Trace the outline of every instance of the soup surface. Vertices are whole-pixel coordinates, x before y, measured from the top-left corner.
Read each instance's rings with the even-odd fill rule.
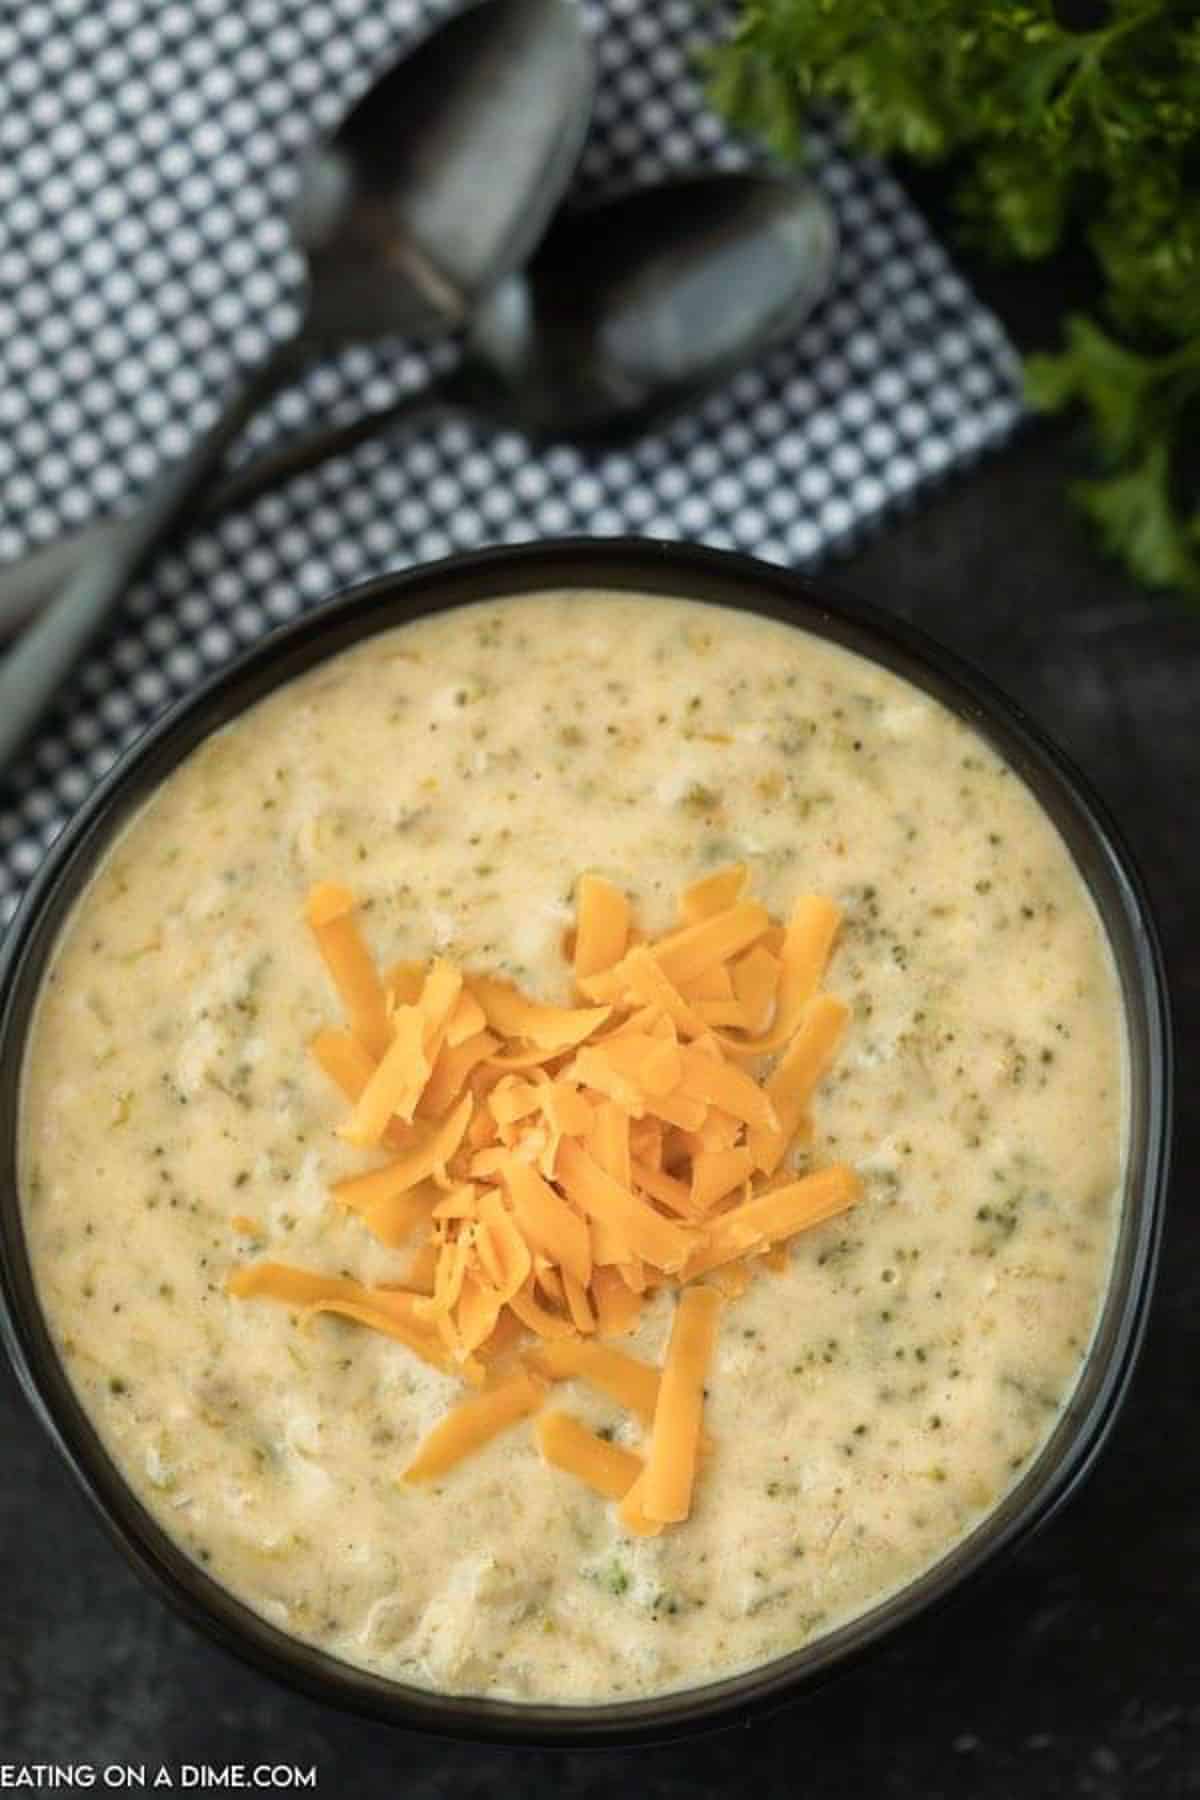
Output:
[[[379,635],[275,694],[197,750],[122,834],[72,914],[45,984],[26,1058],[22,1198],[41,1299],[68,1373],[112,1456],[149,1512],[210,1573],[282,1630],[402,1682],[501,1698],[605,1702],[703,1683],[794,1649],[867,1608],[930,1566],[994,1507],[1037,1454],[1076,1383],[1108,1277],[1122,1164],[1124,1031],[1115,974],[1099,921],[1062,841],[1027,789],[969,728],[897,676],[794,628],[689,601],[576,592],[477,604]],[[443,954],[559,1001],[572,991],[562,946],[579,872],[595,870],[627,890],[646,929],[665,930],[682,885],[739,858],[777,917],[805,890],[831,895],[846,916],[825,984],[851,1006],[849,1034],[815,1104],[815,1153],[856,1167],[864,1195],[852,1212],[795,1240],[783,1273],[764,1273],[723,1310],[704,1415],[712,1440],[689,1521],[652,1539],[626,1536],[610,1505],[541,1461],[528,1425],[506,1432],[431,1487],[404,1486],[396,1477],[461,1388],[396,1342],[331,1317],[299,1332],[284,1306],[229,1298],[225,1277],[249,1252],[233,1220],[257,1222],[256,1253],[370,1282],[402,1279],[408,1262],[328,1202],[329,1183],[364,1163],[333,1131],[345,1107],[303,1050],[337,1005],[301,913],[312,881],[347,880],[367,904],[363,928],[381,962]],[[630,1442],[630,1420],[602,1396],[571,1383],[570,1409],[594,1428]],[[660,1294],[625,1347],[661,1362],[673,1302]]]

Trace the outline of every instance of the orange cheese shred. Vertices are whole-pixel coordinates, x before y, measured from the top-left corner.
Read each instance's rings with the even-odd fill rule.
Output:
[[[522,1039],[541,1050],[557,1051],[572,1048],[589,1036],[607,1020],[611,1012],[609,1006],[575,1009],[542,1005],[530,999],[509,983],[487,977],[471,977],[469,984],[470,991],[481,1006],[490,1028],[506,1038]]]
[[[440,1049],[416,1110],[419,1117],[440,1118],[460,1095],[469,1077],[499,1044],[500,1040],[484,1029],[453,1044],[448,1030],[446,1041]]]
[[[524,1327],[509,1307],[505,1306],[500,1311],[490,1335],[479,1345],[477,1357],[486,1364],[492,1363],[501,1358],[508,1358],[517,1348],[524,1336]]]
[[[734,994],[742,1015],[741,1024],[750,1035],[765,1034],[773,1021],[781,971],[781,961],[769,951],[760,940],[750,951],[732,963],[730,973]]]
[[[595,1332],[597,1321],[588,1291],[565,1268],[561,1273],[562,1285],[568,1312],[577,1332],[587,1334]]]
[[[418,1229],[428,1224],[433,1216],[440,1191],[431,1180],[421,1182],[415,1187],[387,1194],[367,1207],[361,1215],[368,1229],[377,1240],[393,1248],[407,1244]]]
[[[630,1157],[637,1160],[642,1166],[660,1171],[664,1165],[664,1133],[662,1121],[652,1117],[635,1123],[631,1122],[628,1131]],[[625,1171],[617,1177],[624,1180]]]
[[[712,1223],[706,1244],[693,1255],[684,1271],[685,1279],[692,1279],[723,1264],[766,1247],[801,1230],[818,1225],[848,1209],[858,1198],[858,1181],[846,1165],[833,1165],[760,1194],[718,1216]]]
[[[686,1098],[715,1106],[754,1127],[770,1130],[778,1129],[778,1122],[769,1095],[745,1072],[733,1064],[709,1054],[692,1044],[682,1051],[681,1091]]]
[[[351,1030],[373,1057],[381,1057],[389,1046],[390,1034],[385,991],[375,965],[352,916],[356,902],[348,889],[324,881],[311,891],[306,912],[317,946],[346,1010]]]
[[[305,914],[310,927],[316,930],[352,913],[358,903],[353,891],[345,885],[329,881],[322,881],[313,885],[306,899]]]
[[[227,1292],[239,1298],[270,1297],[302,1310],[306,1317],[331,1311],[399,1339],[424,1360],[444,1369],[449,1365],[432,1336],[423,1329],[414,1312],[415,1296],[400,1291],[371,1288],[349,1278],[325,1275],[270,1261],[264,1261],[234,1270],[226,1281]]]
[[[725,911],[738,901],[746,885],[748,877],[747,865],[738,863],[719,870],[691,884],[683,890],[679,902],[679,915],[684,926],[698,923],[716,913]]]
[[[348,1031],[323,1028],[310,1041],[310,1051],[318,1065],[352,1103],[357,1101],[377,1067],[376,1060],[361,1041]]]
[[[547,1463],[581,1480],[599,1494],[613,1500],[622,1500],[643,1471],[642,1459],[635,1454],[598,1436],[569,1414],[558,1412],[543,1412],[537,1419],[534,1430],[539,1449]]]
[[[502,1143],[486,1147],[474,1153],[470,1161],[469,1170],[472,1176],[482,1179],[493,1180],[500,1175],[508,1159],[510,1146]]]
[[[401,1005],[414,1004],[419,1000],[425,982],[426,974],[423,963],[403,959],[384,972],[383,983],[386,993],[394,1008]]]
[[[472,1097],[465,1094],[451,1113],[435,1128],[427,1129],[418,1141],[393,1162],[362,1176],[346,1178],[333,1184],[332,1193],[338,1203],[353,1210],[364,1211],[384,1199],[413,1187],[444,1169],[462,1141],[473,1107]]]
[[[649,1285],[644,1264],[639,1257],[633,1256],[617,1265],[621,1278],[633,1293],[640,1296],[646,1293]]]
[[[678,1522],[689,1517],[701,1432],[704,1385],[715,1340],[721,1297],[714,1287],[698,1285],[684,1289],[678,1300],[665,1362],[660,1381],[640,1504],[646,1518],[663,1523]]]
[[[638,946],[630,952],[622,966],[627,975],[628,991],[645,1005],[654,1005],[669,1017],[685,1037],[701,1036],[707,1028],[705,1020],[682,996],[648,946]]]
[[[462,988],[447,1021],[445,1042],[452,1048],[456,1047],[484,1032],[486,1028],[486,1017],[479,1002],[469,990]]]
[[[599,1331],[606,1336],[624,1335],[636,1328],[641,1312],[641,1298],[632,1292],[614,1267],[599,1265],[594,1270],[591,1291],[596,1309]]]
[[[368,1327],[402,1343],[422,1360],[446,1373],[456,1373],[475,1383],[482,1379],[483,1369],[476,1363],[452,1362],[435,1336],[422,1328],[421,1324],[394,1306],[381,1303],[413,1297],[394,1292],[386,1294],[375,1289],[372,1304],[335,1299],[319,1300],[306,1309],[306,1317],[332,1313]]]
[[[526,1370],[520,1370],[452,1410],[424,1439],[413,1460],[404,1471],[403,1479],[410,1484],[436,1479],[446,1473],[464,1458],[536,1410],[541,1403],[544,1389]]]
[[[550,1303],[552,1307],[565,1308],[566,1303],[563,1272],[554,1267],[546,1258],[537,1257],[534,1264],[534,1280],[536,1286]]]
[[[324,1299],[362,1300],[368,1292],[359,1282],[343,1277],[329,1276],[268,1260],[243,1265],[231,1272],[226,1281],[226,1290],[236,1297],[247,1298],[263,1295],[300,1308],[307,1308]]]
[[[664,1528],[662,1522],[651,1518],[645,1513],[644,1502],[646,1473],[645,1468],[628,1490],[618,1508],[618,1519],[623,1528],[633,1536],[659,1536]]]
[[[592,1277],[591,1239],[586,1222],[532,1166],[509,1154],[500,1173],[511,1200],[514,1214],[528,1241],[572,1275],[582,1286],[587,1287]]]
[[[571,1320],[542,1306],[534,1291],[534,1279],[532,1275],[522,1289],[510,1299],[509,1304],[519,1320],[538,1336],[545,1338],[566,1337],[574,1334],[575,1328]]]
[[[711,964],[689,977],[680,980],[679,990],[689,1002],[699,1005],[728,1004],[735,1001],[732,980],[728,966],[723,960]]]
[[[468,1356],[493,1337],[504,1302],[501,1292],[469,1271],[465,1276],[455,1312],[454,1325],[456,1340],[456,1355],[461,1359]]]
[[[591,1051],[584,1050],[581,1055],[603,1056],[618,1074],[624,1075],[649,1101],[670,1095],[678,1089],[682,1078],[681,1052],[672,1038],[631,1033]]]
[[[702,974],[713,965],[722,962],[750,946],[771,925],[770,917],[765,908],[756,902],[743,901],[687,927],[656,947],[654,953],[668,979],[677,985]]]
[[[848,1020],[848,1008],[839,998],[820,993],[806,1006],[797,1032],[766,1083],[766,1092],[776,1114],[776,1128],[758,1126],[750,1130],[748,1144],[758,1170],[773,1174],[802,1125],[812,1092],[832,1061]]]
[[[691,1246],[691,1237],[608,1175],[574,1140],[565,1140],[560,1147],[557,1175],[568,1197],[587,1215],[611,1221],[627,1240],[632,1252],[645,1257],[667,1273],[683,1268]]]
[[[732,1149],[738,1144],[742,1130],[742,1123],[730,1114],[715,1106],[709,1106],[705,1117],[688,1146],[688,1155],[694,1157],[699,1151]]]
[[[370,1147],[380,1143],[393,1117],[410,1124],[431,1070],[424,1048],[424,1018],[416,1006],[403,1006],[392,1017],[392,1040],[362,1091],[349,1118],[339,1129],[339,1135],[358,1147]]]
[[[519,1041],[517,1047],[496,1052],[487,1059],[486,1070],[498,1076],[509,1071],[535,1070],[562,1059],[562,1050],[550,1047],[533,1047]]]
[[[505,1076],[492,1089],[486,1102],[500,1126],[512,1125],[540,1109],[541,1101],[538,1087],[531,1081],[521,1080],[514,1076]]]
[[[659,1371],[651,1365],[611,1346],[578,1338],[566,1338],[534,1347],[526,1353],[525,1362],[548,1381],[579,1378],[634,1414],[646,1425],[652,1424],[659,1390]]]
[[[754,1165],[754,1159],[749,1147],[742,1146],[721,1149],[701,1150],[693,1157],[691,1186],[689,1198],[693,1212],[704,1213],[741,1184],[749,1176]]]
[[[574,965],[576,978],[591,976],[616,964],[625,953],[630,919],[629,901],[622,891],[598,876],[586,874],[578,882],[576,900],[577,916]]]
[[[826,897],[805,894],[794,904],[780,952],[780,972],[773,1025],[765,1034],[740,1040],[725,1039],[726,1046],[739,1055],[759,1056],[783,1049],[799,1026],[804,1011],[822,977],[841,923],[841,911]]]
[[[699,1215],[699,1210],[694,1202],[687,1183],[662,1170],[657,1170],[637,1160],[633,1166],[633,1183],[674,1214],[686,1220],[695,1220]]]
[[[730,999],[698,999],[694,1001],[695,1008],[707,1028],[721,1027],[740,1028],[745,1024],[745,1013],[741,1003],[735,998]]]
[[[425,978],[418,1003],[424,1022],[424,1043],[426,1048],[436,1044],[447,1034],[451,1016],[455,1013],[463,987],[463,977],[461,971],[446,959],[438,958],[433,961]]]
[[[701,1129],[705,1123],[709,1109],[706,1102],[686,1095],[680,1090],[668,1096],[647,1097],[645,1104],[647,1114],[666,1124],[693,1131]]]
[[[826,1220],[848,1209],[858,1199],[859,1187],[857,1177],[848,1166],[835,1164],[752,1198],[724,1216],[722,1222],[737,1220],[754,1227],[764,1242],[771,1243],[793,1234],[798,1230]]]
[[[522,1288],[532,1269],[532,1258],[527,1241],[511,1214],[504,1206],[497,1190],[491,1189],[480,1198],[478,1210],[481,1223],[480,1250],[487,1274],[498,1291],[502,1304]]]
[[[630,1243],[612,1220],[593,1217],[587,1220],[593,1263],[598,1267],[618,1267],[627,1263],[633,1254]]]
[[[420,1294],[432,1294],[436,1269],[439,1258],[438,1248],[432,1243],[424,1243],[413,1253],[402,1285],[406,1290]]]

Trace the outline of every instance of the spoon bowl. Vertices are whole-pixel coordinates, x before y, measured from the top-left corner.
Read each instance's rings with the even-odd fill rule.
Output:
[[[821,193],[808,181],[754,172],[710,172],[630,190],[560,217],[525,270],[516,272],[494,290],[475,315],[463,363],[448,385],[449,396],[537,438],[599,439],[627,435],[684,406],[798,327],[828,290],[836,261],[837,239],[833,216]]]
[[[333,136],[315,146],[303,163],[291,217],[292,234],[306,255],[310,279],[305,332],[320,340],[372,337],[381,333],[423,334],[463,323],[481,297],[523,262],[544,229],[574,167],[588,122],[593,76],[591,58],[574,9],[557,0],[487,0],[451,17],[371,85]]]

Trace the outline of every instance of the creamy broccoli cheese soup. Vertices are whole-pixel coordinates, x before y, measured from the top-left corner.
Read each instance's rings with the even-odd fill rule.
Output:
[[[1076,1384],[1108,1278],[1122,1168],[1124,1026],[1109,945],[1065,844],[1023,783],[961,720],[891,672],[796,629],[718,607],[626,594],[572,592],[472,605],[378,635],[281,690],[204,743],[167,781],[108,853],[63,931],[37,1010],[25,1063],[21,1198],[41,1301],[69,1376],[125,1480],[166,1531],[217,1580],[281,1630],[398,1681],[461,1694],[596,1704],[677,1689],[750,1667],[815,1639],[915,1578],[992,1510],[1038,1453]],[[858,1172],[858,1205],[792,1241],[785,1262],[722,1306],[703,1414],[709,1440],[689,1519],[656,1537],[630,1536],[611,1505],[541,1459],[527,1420],[429,1484],[397,1479],[462,1385],[389,1338],[328,1316],[300,1329],[286,1307],[231,1298],[229,1271],[254,1253],[365,1282],[402,1282],[410,1261],[329,1202],[330,1183],[364,1167],[364,1155],[334,1133],[346,1107],[303,1048],[337,1008],[302,912],[307,890],[326,877],[353,882],[371,949],[382,962],[440,954],[562,1004],[573,996],[564,947],[578,875],[593,870],[624,890],[646,932],[667,930],[680,886],[738,859],[777,918],[806,890],[832,897],[844,918],[824,984],[851,1009],[842,1049],[814,1099],[812,1155]],[[640,1426],[601,1393],[570,1383],[570,1411],[613,1443],[637,1444]],[[661,1364],[675,1300],[653,1295],[623,1347]]]

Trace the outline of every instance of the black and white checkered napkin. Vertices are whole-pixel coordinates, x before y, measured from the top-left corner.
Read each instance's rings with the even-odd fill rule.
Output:
[[[533,451],[521,437],[459,420],[440,421],[399,445],[373,442],[193,537],[132,595],[118,629],[88,661],[18,768],[0,781],[0,925],[65,819],[125,744],[159,710],[263,632],[341,587],[376,573],[482,543],[570,533],[642,533],[738,547],[783,563],[808,564],[927,481],[1005,435],[1019,412],[1015,360],[995,319],[979,305],[890,176],[818,135],[813,170],[835,205],[843,241],[837,290],[801,335],[666,430],[621,452]],[[0,560],[128,503],[206,422],[237,369],[261,357],[294,318],[299,272],[283,223],[299,153],[440,5],[418,0],[24,0],[0,12]],[[653,179],[672,169],[743,160],[703,100],[694,57],[713,14],[703,0],[583,0],[597,50],[601,81],[579,189]],[[382,405],[427,379],[432,354],[396,346],[350,351],[284,395],[250,441],[332,414]]]

